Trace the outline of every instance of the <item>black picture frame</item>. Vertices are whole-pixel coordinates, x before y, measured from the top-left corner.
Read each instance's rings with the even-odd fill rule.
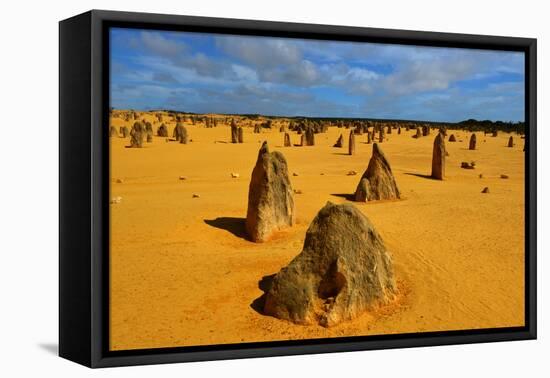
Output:
[[[536,104],[537,64],[536,39],[320,25],[152,14],[92,10],[59,23],[59,173],[59,356],[90,367],[100,367],[305,354],[394,348],[535,339],[537,326],[536,309]],[[525,52],[525,121],[526,125],[525,196],[525,326],[522,327],[320,339],[120,351],[108,351],[108,322],[109,184],[108,128],[102,126],[108,122],[109,87],[108,30],[112,26],[166,30],[195,31],[247,35],[407,44],[412,45],[517,51]]]

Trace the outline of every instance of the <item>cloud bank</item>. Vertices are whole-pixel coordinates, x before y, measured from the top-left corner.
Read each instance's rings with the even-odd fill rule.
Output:
[[[258,113],[272,115],[329,117],[356,117],[424,120],[453,122],[471,118],[510,121],[524,121],[524,53],[481,50],[275,38],[123,29],[111,29],[111,105],[115,107],[147,110],[161,108],[200,113]]]

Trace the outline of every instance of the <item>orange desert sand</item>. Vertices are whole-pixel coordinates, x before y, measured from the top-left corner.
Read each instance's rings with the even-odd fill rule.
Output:
[[[367,134],[356,135],[356,155],[347,156],[349,129],[330,127],[327,133],[315,134],[315,146],[283,147],[283,133],[279,131],[280,119],[274,121],[273,128],[256,135],[244,120],[244,144],[230,144],[230,127],[219,116],[218,127],[210,128],[185,122],[191,142],[185,145],[155,136],[159,123],[152,113],[141,113],[139,117],[152,123],[155,134],[152,143],[143,143],[144,148],[126,148],[130,138],[111,137],[111,198],[120,197],[120,203],[111,204],[110,294],[110,349],[117,350],[418,332],[520,326],[524,324],[524,140],[514,133],[514,148],[506,148],[510,134],[500,132],[496,138],[477,132],[477,150],[468,150],[469,131],[449,130],[447,138],[446,179],[442,181],[422,177],[431,173],[432,152],[436,129],[428,136],[414,139],[415,129],[398,134],[394,129],[381,146],[390,163],[402,196],[401,200],[353,204],[368,217],[382,237],[393,259],[399,294],[394,302],[365,313],[360,317],[329,328],[299,325],[261,314],[260,298],[264,292],[258,287],[262,277],[276,273],[301,252],[307,227],[326,202],[341,203],[348,201],[344,195],[352,194],[371,157],[372,144],[366,144]],[[297,223],[263,244],[247,241],[244,229],[250,176],[263,140],[268,140],[270,150],[280,150],[287,160],[292,188],[302,192],[294,195]],[[130,129],[134,122],[115,117],[110,123],[118,129],[125,124]],[[175,123],[165,112],[164,121],[171,137]],[[460,169],[461,161],[476,161],[475,170]],[[344,136],[344,148],[332,148],[341,132]],[[289,130],[293,144],[299,143],[301,136]],[[448,143],[449,134],[455,134],[457,143]],[[358,172],[354,177],[346,175],[351,170]],[[490,194],[480,193],[486,187],[490,188]]]

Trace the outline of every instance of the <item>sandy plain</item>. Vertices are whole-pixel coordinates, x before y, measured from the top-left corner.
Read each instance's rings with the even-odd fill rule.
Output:
[[[273,129],[254,135],[252,127],[244,127],[244,144],[230,144],[230,126],[220,123],[214,129],[185,122],[191,142],[185,146],[156,136],[141,149],[127,148],[129,138],[111,137],[111,197],[121,196],[121,202],[111,206],[110,293],[110,349],[116,350],[401,333],[520,326],[524,324],[524,142],[514,133],[515,147],[506,148],[510,134],[501,133],[496,137],[477,132],[478,150],[468,151],[469,133],[461,130],[448,131],[458,137],[456,143],[447,143],[446,180],[439,181],[424,177],[430,174],[434,134],[418,139],[412,138],[414,131],[393,132],[381,146],[391,165],[403,200],[354,204],[372,221],[392,256],[400,294],[395,302],[331,328],[298,325],[261,314],[262,278],[276,273],[301,251],[306,231],[313,218],[326,202],[342,203],[353,192],[371,156],[372,145],[366,144],[366,135],[356,136],[356,155],[347,156],[348,129],[330,127],[327,133],[315,135],[315,147],[283,147],[283,136],[276,121]],[[271,150],[280,150],[287,159],[293,187],[303,192],[295,195],[297,225],[278,233],[267,243],[254,243],[246,240],[243,222],[246,215],[249,179],[261,144],[266,139]],[[112,117],[112,126],[130,126],[135,122]],[[476,161],[475,170],[460,169],[460,162]],[[344,134],[344,148],[332,147],[340,133]],[[145,114],[156,132],[159,124],[152,114]],[[170,134],[176,123],[164,118]],[[292,143],[299,143],[300,136],[290,131]],[[490,188],[490,194],[480,193],[485,186]],[[358,176],[347,176],[350,170],[356,171]],[[239,173],[240,178],[231,178],[231,172]],[[500,178],[501,173],[509,175],[509,179]]]

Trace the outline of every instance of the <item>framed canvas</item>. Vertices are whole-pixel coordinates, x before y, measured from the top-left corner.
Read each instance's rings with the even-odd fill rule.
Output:
[[[60,22],[60,149],[59,352],[62,357],[90,367],[98,367],[534,339],[536,332],[536,39],[118,12],[94,10]]]

